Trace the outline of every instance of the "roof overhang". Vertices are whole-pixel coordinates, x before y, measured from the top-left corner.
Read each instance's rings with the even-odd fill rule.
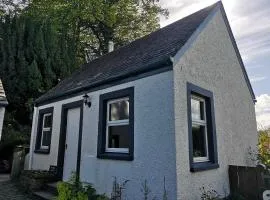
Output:
[[[246,82],[250,93],[253,101],[255,103],[257,102],[255,94],[250,81],[246,70],[240,53],[234,36],[230,25],[228,19],[223,5],[222,2],[220,2],[219,7],[221,11],[221,13],[225,22],[228,32],[232,42],[234,48],[240,65]]]
[[[173,64],[171,58],[172,57],[167,56],[157,61],[155,61],[145,66],[144,66],[139,70],[113,77],[111,77],[108,79],[94,83],[92,83],[84,87],[82,87],[67,91],[67,92],[50,97],[42,99],[40,98],[35,101],[35,106],[40,106],[44,105],[69,98],[73,97],[78,96],[78,95],[103,89],[128,82],[143,78],[150,76],[168,71],[173,70]]]

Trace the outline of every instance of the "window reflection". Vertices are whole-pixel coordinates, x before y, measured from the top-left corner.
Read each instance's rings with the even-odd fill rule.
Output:
[[[204,126],[196,125],[192,125],[192,130],[193,148],[193,156],[196,157],[205,157],[207,156],[206,147],[205,128]]]
[[[126,100],[118,101],[110,104],[109,108],[110,112],[110,113],[109,117],[110,116],[109,120],[112,121],[128,119],[129,117],[129,103],[128,99]]]

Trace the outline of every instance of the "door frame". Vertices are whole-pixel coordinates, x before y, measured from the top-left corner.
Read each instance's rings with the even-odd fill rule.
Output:
[[[78,146],[77,157],[76,172],[76,176],[80,178],[80,170],[81,152],[82,134],[83,114],[83,109],[84,107],[83,100],[78,100],[80,101],[77,101],[65,104],[62,105],[61,118],[60,133],[58,150],[57,169],[57,175],[59,180],[62,180],[63,178],[64,163],[65,151],[66,138],[67,118],[68,110],[71,109],[76,108],[80,108],[80,112],[79,129]]]

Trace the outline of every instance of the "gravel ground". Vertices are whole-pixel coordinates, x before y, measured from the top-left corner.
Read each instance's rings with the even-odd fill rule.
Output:
[[[18,189],[18,187],[16,187],[14,183],[9,180],[9,176],[7,175],[0,175],[0,200],[37,200],[37,199],[26,194]]]

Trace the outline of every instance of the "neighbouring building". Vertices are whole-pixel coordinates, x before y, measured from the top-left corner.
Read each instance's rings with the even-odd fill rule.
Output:
[[[3,122],[4,120],[5,108],[8,104],[5,94],[4,88],[2,82],[0,78],[0,138],[1,140],[2,132]]]
[[[197,12],[82,66],[79,70],[42,96],[36,100],[35,104],[31,138],[29,169],[37,169],[48,170],[52,165],[57,167],[59,179],[66,181],[70,178],[72,172],[76,172],[83,181],[93,184],[99,193],[111,194],[113,177],[117,177],[119,182],[129,180],[123,193],[130,199],[137,199],[142,196],[141,183],[147,180],[151,193],[160,198],[163,192],[163,180],[165,176],[168,199],[199,199],[201,194],[200,187],[210,186],[220,194],[229,193],[228,165],[251,165],[248,154],[249,147],[255,147],[257,142],[257,132],[254,105],[256,100],[226,15],[222,3],[218,3]]]

